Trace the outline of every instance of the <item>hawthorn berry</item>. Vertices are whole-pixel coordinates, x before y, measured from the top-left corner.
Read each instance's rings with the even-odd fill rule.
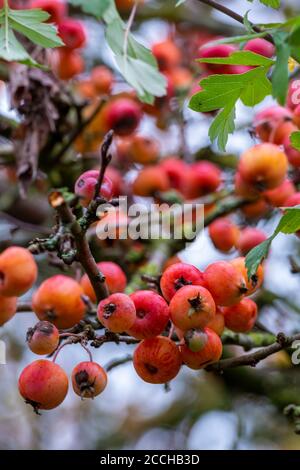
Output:
[[[260,288],[263,282],[264,277],[264,273],[263,266],[260,264],[258,267],[257,272],[248,279],[248,274],[247,269],[245,263],[245,258],[243,257],[239,257],[230,261],[231,264],[242,274],[246,284],[247,290],[248,288],[247,295],[251,295]]]
[[[31,405],[36,413],[38,414],[39,410],[48,410],[58,407],[64,400],[68,391],[68,378],[64,370],[58,365],[53,362],[46,360],[37,360],[25,367],[19,378],[19,391],[26,403]]]
[[[105,66],[102,65],[95,67],[92,69],[90,78],[96,92],[100,94],[109,94],[111,91],[113,85],[114,79],[113,73]]]
[[[57,347],[59,343],[59,332],[57,328],[51,323],[47,321],[39,321],[33,328],[29,328],[27,332],[26,339],[28,343],[30,350],[36,354],[41,355],[47,355],[53,353]]]
[[[261,243],[267,239],[267,237],[265,233],[261,230],[253,227],[247,227],[241,231],[237,246],[238,249],[240,253],[244,256],[253,248]]]
[[[247,292],[246,284],[243,276],[240,271],[236,269],[233,265],[225,261],[219,261],[209,265],[204,272],[204,284],[211,294],[216,304],[220,306],[229,306],[239,302]]]
[[[178,290],[172,298],[169,306],[170,310],[171,319],[175,326],[184,331],[195,328],[203,328],[214,318],[216,310],[215,302],[210,292],[204,287],[196,285],[187,285]]]
[[[209,226],[209,234],[212,241],[215,247],[219,250],[225,253],[230,251],[237,246],[238,241],[240,233],[239,229],[229,218],[225,217],[221,217],[212,222]]]
[[[207,328],[208,328],[214,331],[219,336],[221,336],[223,332],[225,327],[225,323],[224,316],[222,311],[222,307],[217,307],[215,317],[207,324]]]
[[[81,22],[72,18],[65,18],[58,24],[58,32],[65,46],[70,49],[75,49],[80,48],[84,46],[86,41],[86,33],[84,28]]]
[[[99,175],[99,170],[90,170],[83,173],[76,181],[74,191],[76,195],[80,197],[82,205],[86,207],[91,201],[95,195],[95,189],[98,181]],[[113,184],[111,180],[108,176],[104,175],[103,181],[100,188],[98,195],[108,200],[112,199],[113,191]]]
[[[202,348],[203,349],[206,344],[208,340],[208,337],[204,330],[198,329],[192,329],[187,331],[186,331],[184,335],[184,339],[185,343],[191,351],[195,352],[199,352]]]
[[[281,207],[284,203],[286,199],[296,192],[295,186],[294,184],[290,179],[286,178],[282,184],[276,188],[272,190],[267,191],[263,194],[265,198],[272,206],[277,207]],[[300,152],[299,155],[300,157]]]
[[[213,163],[204,160],[192,164],[190,168],[192,173],[194,176],[195,181],[198,186],[199,190],[199,196],[205,195],[215,191],[221,183],[221,171],[218,166]]]
[[[268,143],[262,143],[254,146],[247,150],[241,157],[239,164],[238,170],[245,181],[256,189],[262,191],[270,189],[273,189],[281,184],[284,180],[286,176],[288,164],[286,155],[278,146]]]
[[[198,58],[202,59],[213,58],[220,58],[229,57],[232,53],[236,51],[236,49],[234,46],[227,44],[218,44],[220,45],[206,46],[207,45],[201,46],[198,52]],[[201,63],[201,67],[205,69],[208,72],[215,74],[222,74],[226,73],[230,70],[230,66],[221,64],[215,64]]]
[[[113,100],[107,103],[104,107],[102,111],[102,115],[104,127],[104,131],[109,131],[107,130],[113,129],[116,134],[120,136],[127,136],[133,133],[137,128],[140,122],[142,117],[142,113],[140,105],[134,100],[130,98],[125,97],[121,97]]]
[[[203,273],[198,269],[190,264],[180,262],[170,265],[164,272],[161,278],[160,283],[160,287],[164,297],[169,302],[178,290],[184,286],[189,285],[203,285]]]
[[[179,372],[182,362],[178,348],[172,340],[166,337],[158,336],[157,337],[143,340],[136,348],[133,357],[133,365],[138,375],[146,382],[153,384],[163,384],[168,382],[175,378]]]
[[[169,307],[165,300],[161,296],[154,292],[149,290],[140,290],[131,294],[130,297],[134,304],[136,309],[136,319],[132,327],[130,327],[126,332],[135,338],[140,339],[152,338],[162,333],[166,327],[170,317]]]
[[[203,347],[198,352],[194,352],[190,349],[188,345],[182,343],[179,347],[181,355],[182,360],[189,368],[197,370],[202,368],[213,362],[215,362],[219,360],[222,354],[223,347],[220,338],[214,331],[209,328],[204,328],[204,333],[207,337],[207,342],[203,341]]]
[[[54,51],[52,62],[52,67],[54,71],[61,80],[69,80],[83,72],[85,67],[85,63],[84,60],[78,51],[76,50],[65,48],[60,48]]]
[[[72,371],[72,384],[74,392],[82,398],[92,398],[92,399],[102,393],[106,387],[107,383],[107,375],[105,371],[99,364],[95,362],[88,361],[79,363]]]
[[[160,147],[158,141],[151,138],[140,135],[135,135],[131,138],[128,150],[128,156],[131,161],[135,163],[139,163],[144,165],[147,164],[153,164],[158,160],[160,152]]]
[[[31,253],[26,249],[21,247],[13,246],[3,251],[0,256],[0,295],[12,297],[17,296],[21,296],[31,288],[35,282],[37,277],[37,265]]]
[[[59,23],[63,20],[67,13],[67,7],[66,3],[62,0],[31,0],[30,4],[30,8],[33,9],[41,9],[47,12],[50,16],[50,17],[47,22]]]
[[[136,309],[134,304],[132,300],[128,295],[121,293],[115,293],[100,302],[98,306],[97,315],[99,320],[106,328],[115,333],[120,333],[124,332],[133,326],[135,322],[136,318]]]
[[[255,131],[258,137],[264,142],[268,142],[272,141],[273,136],[274,132],[280,123],[292,120],[292,112],[287,108],[276,105],[269,107],[264,109],[256,114],[253,121]]]
[[[97,263],[100,272],[104,275],[107,286],[110,293],[111,294],[124,291],[126,287],[127,281],[126,276],[124,272],[119,265],[113,262],[107,261]],[[93,288],[87,274],[84,274],[80,282],[81,285],[85,294],[89,297],[92,302],[96,303],[96,296]]]
[[[32,307],[38,318],[43,321],[46,320],[54,324],[57,328],[62,329],[70,328],[84,318],[86,308],[82,298],[84,292],[80,284],[70,277],[63,275],[56,275],[49,278],[42,283],[32,297]]]
[[[256,39],[249,40],[245,45],[243,49],[246,51],[250,51],[254,53],[259,54],[268,58],[272,58],[275,53],[275,48],[273,44],[266,40],[262,38],[254,38]]]
[[[156,193],[161,192],[167,191],[170,187],[170,182],[168,177],[166,173],[158,166],[150,166],[142,169],[138,174],[136,178],[133,183],[132,188],[134,194],[140,196],[144,197],[148,197],[155,196]]]
[[[4,325],[7,322],[14,316],[17,310],[17,297],[9,297],[0,295],[0,326]]]
[[[167,39],[167,40],[153,44],[152,48],[152,52],[158,63],[159,69],[162,71],[168,71],[179,65],[181,61],[181,51],[171,39]]]
[[[226,327],[235,332],[241,333],[250,331],[253,327],[255,323],[257,316],[257,305],[252,299],[246,298],[237,304],[233,306],[227,307],[223,307],[223,311],[225,322]]]

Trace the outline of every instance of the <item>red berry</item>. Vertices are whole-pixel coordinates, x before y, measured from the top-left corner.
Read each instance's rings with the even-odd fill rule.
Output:
[[[186,285],[203,285],[203,276],[202,272],[192,265],[184,263],[175,263],[168,267],[164,272],[161,278],[160,285],[161,290],[168,303],[179,289]]]
[[[225,327],[225,323],[224,316],[222,312],[222,308],[221,307],[217,307],[216,314],[214,318],[207,324],[207,328],[208,328],[212,330],[219,336],[221,336],[223,332]]]
[[[184,161],[178,158],[174,157],[170,157],[165,159],[161,162],[160,166],[164,171],[167,175],[169,179],[171,187],[178,190],[182,192],[186,190],[186,186],[188,185],[188,179],[186,176],[189,167],[188,167]]]
[[[141,120],[142,116],[142,112],[139,104],[135,101],[129,98],[118,98],[108,103],[103,109],[103,119],[106,131],[107,130],[113,129],[117,135],[122,136],[126,136],[132,134],[137,128]]]
[[[127,281],[126,276],[124,272],[119,265],[113,262],[106,261],[104,262],[96,263],[101,273],[104,275],[107,286],[110,293],[111,294],[124,291],[126,287]],[[96,296],[93,288],[87,275],[85,274],[81,279],[80,283],[83,289],[85,294],[89,297],[92,302],[96,303]]]
[[[167,71],[179,65],[181,61],[181,52],[179,48],[175,44],[172,40],[168,39],[162,42],[156,43],[152,46],[152,52],[156,59],[158,63],[159,69],[162,71]]]
[[[166,327],[169,320],[169,314],[170,316],[169,308],[165,300],[155,292],[146,290],[139,290],[130,295],[136,309],[136,318],[135,322],[131,328],[129,328],[127,332],[134,337],[138,339],[152,338],[162,333]]]
[[[300,192],[297,192],[287,198],[285,201],[283,205],[286,207],[293,207],[299,205],[300,205]]]
[[[247,42],[245,46],[244,45],[244,50],[253,52],[269,58],[273,57],[275,53],[275,48],[273,44],[266,40],[262,38],[256,38]]]
[[[21,247],[14,246],[6,249],[0,256],[0,295],[12,297],[17,296],[21,296],[31,288],[35,282],[37,277],[37,266],[32,255],[28,250]]]
[[[247,291],[245,280],[241,273],[233,266],[229,262],[223,261],[210,264],[206,269],[204,273],[204,281],[207,288],[212,295],[217,305],[224,306],[224,305],[228,306],[239,302]]]
[[[222,354],[222,343],[218,335],[212,330],[208,328],[204,328],[204,332],[207,336],[207,340],[201,350],[197,352],[193,352],[186,344],[179,345],[181,356],[183,361],[189,368],[194,369],[200,369],[208,365],[208,364],[219,360]]]
[[[39,410],[49,410],[55,408],[61,404],[67,395],[68,387],[68,378],[65,372],[59,365],[47,360],[37,360],[26,367],[22,372],[19,378],[19,391],[25,402],[29,404],[33,407],[34,411],[38,413]]]
[[[245,281],[246,286],[248,290],[246,295],[250,295],[257,291],[261,286],[263,282],[264,277],[264,273],[263,266],[259,265],[257,272],[253,275],[252,275],[250,281],[248,278],[248,272],[245,263],[245,258],[243,257],[239,257],[230,261],[230,262],[242,275]]]
[[[220,58],[229,57],[232,53],[236,51],[236,49],[233,45],[222,44],[218,45],[206,46],[199,48],[198,58]],[[217,74],[221,74],[228,73],[228,68],[231,66],[220,64],[222,65],[216,64],[212,64],[204,63],[200,65],[206,70],[211,73]]]
[[[286,121],[291,121],[293,116],[291,111],[287,108],[276,105],[269,107],[264,109],[256,114],[254,118],[254,125],[255,131],[259,138],[264,142],[269,142],[272,140],[272,136],[278,125]]]
[[[81,22],[77,20],[70,18],[65,18],[58,24],[58,31],[60,36],[63,41],[65,46],[70,49],[75,49],[80,48],[84,46],[86,41],[86,33],[84,28]]]
[[[221,183],[221,170],[214,164],[208,161],[202,161],[195,163],[190,167],[196,183],[198,187],[199,196],[205,195],[215,191]]]
[[[246,298],[237,304],[233,306],[229,307],[224,307],[223,311],[225,322],[226,327],[235,332],[241,333],[250,331],[253,327],[255,323],[257,316],[257,305],[252,299]]]
[[[272,190],[266,191],[264,194],[265,199],[273,206],[276,207],[280,207],[284,205],[285,200],[293,194],[294,194],[296,190],[294,184],[291,180],[287,179],[281,184],[281,185],[276,188]],[[300,158],[300,154],[299,152],[299,156]]]
[[[85,67],[85,63],[84,60],[78,51],[76,50],[65,48],[60,48],[55,50],[52,58],[52,67],[54,71],[61,80],[69,80],[83,72]]]
[[[171,319],[176,327],[184,331],[195,328],[202,328],[205,326],[214,318],[216,309],[215,303],[212,296],[208,290],[201,286],[190,286],[183,286],[173,297],[170,303],[170,309]]]
[[[101,65],[92,69],[91,74],[91,81],[98,94],[109,94],[113,85],[114,79],[113,73],[105,66]]]
[[[132,300],[128,295],[120,293],[116,293],[103,300],[99,304],[97,314],[99,321],[107,328],[111,331],[115,333],[120,333],[124,332],[133,326],[135,322],[136,318],[136,311],[135,306]]]
[[[209,227],[209,234],[212,241],[215,247],[219,250],[226,253],[230,251],[235,248],[238,242],[240,231],[238,227],[228,218],[223,217],[215,220]]]
[[[178,348],[173,341],[166,337],[159,336],[151,339],[146,339],[140,343],[134,351],[133,362],[134,367],[138,375],[146,382],[154,384],[161,384],[169,382],[177,376],[181,366],[181,360]]]
[[[107,375],[104,369],[98,364],[94,362],[89,361],[80,363],[72,370],[72,384],[74,392],[82,398],[93,398],[97,396],[103,392],[106,387],[107,383]]]
[[[64,275],[56,275],[49,278],[43,282],[33,296],[32,301],[32,308],[40,320],[46,320],[54,324],[57,328],[62,329],[70,328],[84,318],[86,308],[82,298],[84,293],[82,288],[76,281],[69,277]]]
[[[99,175],[99,170],[90,170],[83,173],[77,180],[75,184],[75,194],[81,198],[82,205],[86,207],[91,201],[94,197],[95,193],[95,187],[96,187]],[[113,191],[113,184],[110,178],[105,175],[98,195],[108,200],[112,199]]]
[[[47,355],[53,353],[56,349],[59,343],[59,332],[57,328],[51,323],[47,321],[39,321],[33,328],[29,328],[26,338],[29,346],[30,350],[36,354],[43,355]]]
[[[134,194],[143,197],[151,197],[156,195],[156,193],[166,191],[170,189],[170,182],[168,177],[166,173],[158,166],[149,166],[142,169],[138,174],[136,178],[133,183],[132,188]]]
[[[240,253],[244,256],[253,248],[261,243],[267,239],[267,237],[263,231],[259,229],[252,227],[248,227],[244,229],[241,232],[237,247]]]
[[[0,295],[0,326],[4,325],[7,322],[15,315],[17,308],[17,297],[8,297]]]
[[[49,22],[58,23],[60,23],[66,15],[67,13],[67,6],[65,1],[63,0],[32,0],[30,4],[30,8],[33,9],[41,9],[45,11],[50,15]]]

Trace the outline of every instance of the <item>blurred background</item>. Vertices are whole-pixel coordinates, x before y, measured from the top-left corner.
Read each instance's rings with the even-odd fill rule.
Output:
[[[5,341],[7,348],[7,365],[0,365],[0,449],[7,449],[256,449],[300,449],[300,437],[294,433],[294,427],[283,414],[283,408],[290,403],[300,404],[300,367],[291,365],[288,353],[282,352],[272,356],[255,368],[241,368],[225,371],[222,375],[183,369],[167,391],[161,386],[146,384],[136,375],[130,362],[112,370],[106,390],[93,401],[81,401],[70,389],[67,400],[57,409],[37,417],[19,396],[17,386],[18,377],[23,367],[36,358],[25,345],[26,330],[36,322],[34,314],[20,313],[0,329],[0,339]],[[299,274],[292,274],[288,260],[289,255],[300,255],[299,240],[294,236],[280,235],[273,243],[270,258],[267,262],[264,289],[259,293],[260,321],[274,333],[284,330],[288,334],[300,330],[300,293]],[[135,30],[137,37],[147,46],[167,37],[176,29],[184,31],[190,28],[200,28],[219,35],[234,34],[240,30],[236,23],[223,15],[205,8],[195,0],[187,0],[187,5],[175,10],[175,0],[147,1],[139,10]],[[12,243],[24,245],[37,235],[30,224],[50,227],[53,221],[46,194],[30,192],[28,200],[22,201],[17,197],[17,189],[0,172],[0,211],[8,211],[12,218],[8,220],[0,215],[0,249]],[[283,6],[279,12],[264,7],[257,1],[250,3],[245,0],[228,0],[222,2],[242,15],[250,9],[249,19],[257,23],[281,21],[300,12],[298,0],[282,0]],[[82,18],[89,33],[89,42],[84,51],[87,64],[104,63],[115,69],[113,58],[104,43],[102,25],[92,19]],[[187,123],[186,138],[189,149],[193,152],[209,144],[208,131],[209,121],[188,110],[185,102],[183,112]],[[203,269],[210,261],[227,258],[215,250],[205,231],[198,241],[181,254],[181,258]],[[228,153],[238,155],[253,143],[247,127],[251,126],[252,112],[240,105],[238,112],[238,130],[229,140]],[[143,120],[141,132],[159,138],[165,154],[175,152],[178,146],[178,127],[172,125],[166,130],[158,131],[151,118]],[[105,344],[100,350],[93,350],[93,358],[103,366],[113,359],[121,358],[133,352],[132,346]],[[85,352],[80,346],[65,347],[57,362],[69,373],[78,362],[86,359]],[[57,268],[48,266],[43,255],[38,255],[40,280],[58,272]],[[10,109],[8,91],[1,86],[1,113],[9,117],[15,117]],[[267,220],[261,220],[257,225],[268,234],[272,234],[279,215]],[[24,223],[21,229],[15,230],[13,217],[22,218]],[[271,99],[259,106],[264,108]]]

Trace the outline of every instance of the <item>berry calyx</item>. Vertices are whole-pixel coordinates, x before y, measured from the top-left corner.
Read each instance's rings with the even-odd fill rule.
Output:
[[[175,326],[184,331],[195,328],[200,329],[204,327],[214,318],[216,309],[215,303],[211,294],[207,289],[201,286],[190,286],[185,286],[178,290],[171,300],[170,305],[170,309],[171,319]]]
[[[181,344],[179,347],[181,355],[183,361],[189,368],[197,370],[202,368],[213,362],[215,362],[219,360],[222,354],[222,350],[223,348],[222,343],[218,335],[214,331],[209,328],[205,328],[203,333],[207,335],[207,340],[203,347],[198,351],[194,352],[185,344]]]

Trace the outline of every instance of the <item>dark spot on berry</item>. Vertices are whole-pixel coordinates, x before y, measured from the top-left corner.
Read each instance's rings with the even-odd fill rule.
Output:
[[[192,285],[192,281],[190,281],[186,279],[182,276],[177,279],[176,279],[174,283],[174,287],[176,291],[180,289],[182,287],[188,285]]]
[[[145,311],[140,309],[139,311],[138,309],[136,313],[137,317],[138,318],[142,319],[146,316],[146,312]]]
[[[145,363],[144,365],[147,370],[150,374],[154,375],[158,372],[158,368],[152,365],[153,364]]]
[[[105,305],[104,309],[104,313],[103,317],[106,319],[109,319],[112,314],[116,311],[116,305],[112,303],[108,303],[110,304]]]

